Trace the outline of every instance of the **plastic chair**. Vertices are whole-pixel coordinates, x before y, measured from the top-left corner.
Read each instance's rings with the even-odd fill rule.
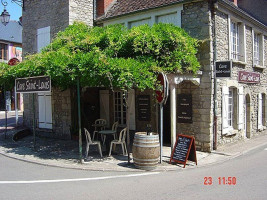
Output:
[[[95,129],[93,133],[93,141],[95,137],[95,134],[97,134],[99,130],[98,131],[99,127],[101,131],[102,130],[105,129],[106,124],[106,120],[104,119],[97,119],[97,121],[96,119],[94,124],[95,126],[96,124]],[[98,125],[100,126],[97,126]]]
[[[119,121],[117,121],[113,123],[112,128],[111,130],[114,131],[113,138],[114,136],[114,141],[117,137],[117,134],[116,136],[117,132],[117,128],[119,123],[117,122]],[[103,135],[102,141],[103,139],[103,144],[105,144],[106,135]]]
[[[86,147],[86,151],[85,155],[87,159],[89,151],[89,146],[92,145],[97,145],[98,147],[99,152],[101,157],[102,157],[102,153],[100,141],[97,141],[91,140],[91,137],[89,132],[85,127],[84,129],[86,137],[86,141],[87,143]]]
[[[120,133],[119,138],[120,139],[111,141],[110,147],[109,156],[111,156],[111,153],[113,145],[114,145],[114,149],[118,143],[119,144],[122,146],[123,155],[126,155],[127,153],[126,143],[125,141],[127,128],[124,128]]]

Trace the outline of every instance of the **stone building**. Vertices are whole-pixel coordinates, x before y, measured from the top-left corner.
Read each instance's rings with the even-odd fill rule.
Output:
[[[50,41],[57,31],[61,30],[76,19],[94,25],[104,26],[117,23],[123,24],[129,28],[143,24],[166,23],[172,23],[183,28],[192,36],[200,40],[198,58],[201,65],[201,71],[195,76],[188,74],[167,74],[170,85],[170,96],[164,108],[164,143],[171,145],[174,144],[177,133],[192,135],[196,138],[196,149],[208,152],[220,145],[242,139],[249,138],[265,130],[267,121],[266,96],[267,26],[251,16],[237,6],[237,1],[221,0],[157,0],[153,1],[145,0],[97,0],[94,5],[92,1],[74,1],[69,0],[51,1],[33,1],[27,0],[25,4],[24,18],[27,24],[24,33],[24,45],[28,52],[36,52]],[[50,129],[51,134],[65,138],[70,138],[70,132],[69,128],[75,120],[73,106],[75,102],[72,90],[60,91],[54,88],[51,95],[39,95],[34,98],[39,102],[37,110],[40,129]],[[123,127],[125,123],[125,110],[121,91],[112,91],[107,88],[83,88],[83,103],[84,117],[89,116],[86,123],[90,123],[98,117],[105,117],[110,124],[118,120]],[[130,129],[140,131],[146,130],[148,124],[154,132],[158,130],[158,106],[155,102],[153,91],[141,92],[137,90],[130,93],[131,105],[130,112],[131,120]],[[232,65],[230,77],[224,78],[215,78],[215,63],[222,61],[227,61]],[[31,97],[29,94],[25,107],[26,125],[30,126],[32,119]],[[142,115],[140,105],[144,102],[150,106],[146,108],[146,114]],[[41,119],[47,119],[51,120],[44,123]],[[186,102],[187,107],[183,106],[182,100]],[[41,107],[47,105],[49,109]]]

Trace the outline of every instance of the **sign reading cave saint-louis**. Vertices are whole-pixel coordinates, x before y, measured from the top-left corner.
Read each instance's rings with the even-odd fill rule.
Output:
[[[38,76],[40,77],[36,77],[20,78],[15,80],[16,92],[17,93],[30,93],[47,92],[51,92],[51,80],[49,76]]]
[[[216,78],[224,78],[231,77],[232,62],[230,61],[217,61],[215,65],[216,65]]]
[[[180,123],[191,123],[193,122],[192,117],[192,95],[190,94],[178,94],[177,104],[177,122]]]

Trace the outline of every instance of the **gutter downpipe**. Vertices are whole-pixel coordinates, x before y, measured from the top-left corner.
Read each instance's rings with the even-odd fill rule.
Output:
[[[214,114],[213,121],[213,150],[217,150],[217,108],[218,110],[217,105],[217,80],[216,75],[215,63],[217,59],[217,53],[216,35],[216,20],[215,22],[216,7],[215,3],[217,3],[217,0],[209,0],[211,12],[211,17],[213,25],[212,27],[213,47],[213,70],[212,74],[214,81],[214,106],[213,110]]]

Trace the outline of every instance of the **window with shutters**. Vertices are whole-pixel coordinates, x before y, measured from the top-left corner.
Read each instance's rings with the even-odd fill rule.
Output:
[[[224,135],[230,135],[235,133],[232,131],[243,128],[243,90],[239,89],[235,87],[229,87],[223,86],[222,93],[222,131]]]
[[[239,60],[240,56],[241,56],[240,53],[240,47],[239,40],[240,42],[239,33],[240,31],[239,24],[235,22],[231,22],[231,59],[238,60]]]

